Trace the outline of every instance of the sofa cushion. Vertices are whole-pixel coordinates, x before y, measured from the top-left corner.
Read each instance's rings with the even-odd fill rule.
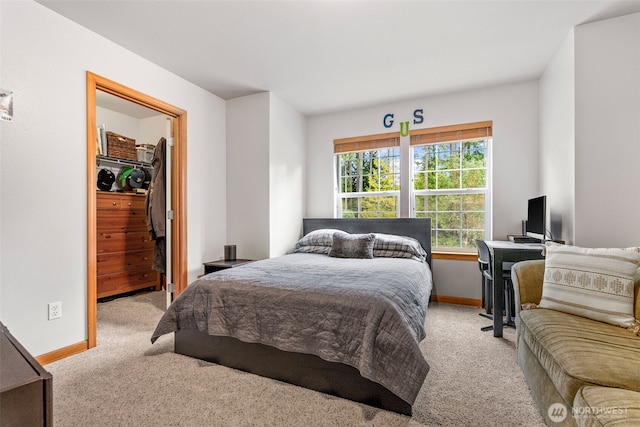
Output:
[[[566,402],[573,402],[575,395],[580,388],[587,385],[595,385],[627,389],[640,392],[640,338],[628,330],[604,323],[553,310],[539,308],[521,311],[519,324],[521,337],[539,361]]]
[[[635,288],[634,293],[635,297],[635,314],[636,320],[640,319],[640,279],[639,281],[637,277],[636,279]]]
[[[640,265],[640,253],[637,248],[622,249],[610,248],[582,248],[574,246],[547,244],[546,250],[545,272],[540,307],[557,310],[624,327],[629,327],[635,324],[635,315],[634,286],[636,274]]]
[[[640,425],[640,393],[628,390],[613,388],[593,386],[585,386],[578,391],[574,400],[572,410],[573,416],[579,427],[605,426],[628,427]]]

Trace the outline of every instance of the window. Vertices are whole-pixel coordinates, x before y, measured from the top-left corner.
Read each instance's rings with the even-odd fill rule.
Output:
[[[487,161],[488,139],[479,139],[418,146],[413,146],[413,182],[412,211],[415,217],[432,217],[432,246],[442,248],[475,248],[475,239],[483,239],[485,235],[485,212],[487,188]]]
[[[370,137],[354,138],[334,141],[337,170],[337,217],[400,217],[403,203],[408,205],[406,212],[412,217],[430,217],[432,221],[432,247],[441,250],[475,250],[475,240],[490,236],[491,217],[490,206],[490,178],[491,122],[475,123],[412,131],[409,140],[401,144],[399,136],[381,135]],[[407,152],[409,170],[401,170],[401,157]],[[401,191],[401,182],[410,182],[408,191]],[[409,174],[410,179],[403,180],[404,174]]]
[[[338,155],[340,213],[343,218],[364,218],[395,217],[399,216],[400,176],[400,151],[399,147],[376,150],[347,153]]]

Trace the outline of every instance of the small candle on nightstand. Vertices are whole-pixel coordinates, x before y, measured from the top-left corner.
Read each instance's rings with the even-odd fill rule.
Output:
[[[235,261],[236,259],[236,245],[225,245],[224,248],[224,260],[227,261]]]

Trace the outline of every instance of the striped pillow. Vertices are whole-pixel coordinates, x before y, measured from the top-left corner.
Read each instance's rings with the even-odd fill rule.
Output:
[[[629,327],[635,324],[634,309],[634,287],[635,277],[640,265],[640,248],[617,249],[613,248],[585,248],[547,243],[545,269],[541,301],[539,307],[560,311],[623,327]]]
[[[332,229],[319,229],[308,233],[300,239],[297,242],[294,249],[294,253],[308,253],[329,254],[333,243],[333,234],[340,230]]]
[[[425,261],[427,257],[427,253],[422,246],[419,241],[413,238],[402,236],[377,233],[374,233],[376,238],[373,249],[373,257],[380,257],[405,258],[411,258],[420,261]]]

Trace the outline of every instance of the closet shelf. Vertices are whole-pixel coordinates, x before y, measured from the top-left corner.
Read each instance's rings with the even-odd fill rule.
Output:
[[[152,167],[152,164],[147,162],[129,160],[106,156],[100,155],[96,155],[96,162],[97,166],[101,166],[102,162],[109,164],[119,164],[136,166],[143,167]]]

